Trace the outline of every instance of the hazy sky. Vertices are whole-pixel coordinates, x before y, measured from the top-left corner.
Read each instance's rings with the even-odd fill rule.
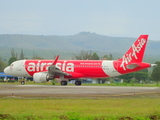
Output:
[[[160,0],[0,0],[0,34],[19,34],[42,35],[73,35],[83,31],[85,31],[102,35],[120,37],[133,37],[137,38],[141,34],[149,34],[149,39],[154,40],[160,40]]]

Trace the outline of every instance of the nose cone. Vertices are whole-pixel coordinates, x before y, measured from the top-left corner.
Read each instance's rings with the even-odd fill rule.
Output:
[[[9,75],[10,72],[8,71],[10,71],[9,68],[10,67],[6,67],[4,70],[4,73],[8,75]]]

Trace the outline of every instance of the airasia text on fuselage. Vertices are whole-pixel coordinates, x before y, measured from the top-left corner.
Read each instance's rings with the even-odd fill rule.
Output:
[[[48,67],[53,64],[51,63],[53,62],[48,62],[38,61],[37,63],[35,62],[30,62],[26,63],[25,67],[26,65],[26,70],[30,72],[35,72],[48,71]],[[65,61],[61,63],[61,62],[56,63],[56,67],[61,70],[63,71],[70,72],[74,72],[74,63],[67,63],[67,61]]]

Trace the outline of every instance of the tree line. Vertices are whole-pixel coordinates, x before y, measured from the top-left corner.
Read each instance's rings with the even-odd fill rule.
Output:
[[[22,60],[27,59],[24,54],[23,51],[23,49],[21,49],[19,57],[18,56],[17,51],[16,53],[12,47],[11,54],[11,56],[7,62],[6,62],[2,60],[2,57],[0,57],[0,72],[3,72],[4,68],[11,64],[13,62],[18,60]],[[35,53],[33,53],[33,55],[31,59],[44,59],[42,58]]]
[[[100,58],[96,52],[94,52],[94,53],[90,51],[86,51],[82,50],[82,52],[81,50],[79,54],[73,54],[72,60],[73,59],[80,60],[99,60],[101,59],[106,60],[113,60],[113,58],[112,54],[106,55],[105,55]]]
[[[154,81],[158,83],[160,80],[160,62],[158,61],[154,64],[158,64],[157,65],[150,74],[148,70],[149,69],[146,69],[139,71],[123,75],[118,76],[114,79],[119,79],[119,80],[123,79],[125,81],[123,82],[129,83],[134,82],[132,83],[137,83],[141,81],[145,82]],[[101,57],[100,58],[96,52],[87,51],[81,50],[79,54],[73,54],[73,55],[72,59],[79,60],[113,60],[113,55],[111,54],[108,55],[104,55]],[[9,65],[13,62],[17,60],[19,60],[28,59],[25,56],[24,52],[23,54],[23,49],[21,49],[19,57],[18,56],[18,55],[14,50],[13,48],[11,51],[11,56],[8,61],[8,63],[4,62],[0,56],[0,72],[3,72],[4,68]],[[43,59],[43,58],[39,56],[35,53],[33,53],[33,55],[31,59]],[[109,78],[103,78],[103,79],[101,78],[103,81],[110,80]]]

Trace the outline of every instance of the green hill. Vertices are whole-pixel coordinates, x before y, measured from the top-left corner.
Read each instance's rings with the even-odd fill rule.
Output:
[[[19,56],[21,49],[23,49],[24,53],[27,58],[32,58],[33,54],[35,53],[40,56],[46,59],[53,59],[53,57],[57,55],[61,55],[61,59],[72,59],[73,53],[78,54],[81,50],[97,52],[99,56],[103,56],[103,55],[112,53],[114,58],[116,59],[122,56],[124,52],[125,53],[135,40],[137,38],[116,37],[112,37],[100,35],[94,33],[86,32],[82,32],[80,33],[75,35],[67,36],[60,36],[52,35],[54,36],[33,35],[19,35],[15,34],[15,35],[6,34],[0,35],[0,55],[2,58],[7,60],[11,55],[10,54],[12,47]],[[160,41],[156,41],[150,40],[149,39],[146,52],[145,59],[151,59],[148,61],[155,61],[160,58],[160,52],[159,54],[160,48]]]

